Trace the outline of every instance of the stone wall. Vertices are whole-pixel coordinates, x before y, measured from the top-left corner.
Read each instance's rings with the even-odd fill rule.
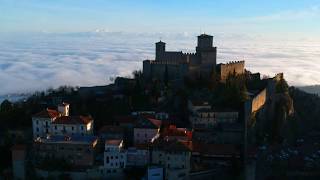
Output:
[[[236,62],[232,62],[225,64],[219,64],[218,67],[218,71],[220,78],[221,81],[224,82],[226,82],[225,81],[229,75],[235,73],[237,75],[242,74],[246,71],[244,70],[245,62],[243,61],[234,61]]]
[[[168,76],[168,80],[170,80],[183,79],[184,77],[188,72],[188,64],[175,63],[165,62],[159,62],[146,60],[146,61],[143,62],[143,75],[147,78],[164,80],[164,78],[167,70]]]
[[[251,112],[255,112],[257,111],[265,104],[266,100],[266,89],[264,89],[252,99],[252,105]]]

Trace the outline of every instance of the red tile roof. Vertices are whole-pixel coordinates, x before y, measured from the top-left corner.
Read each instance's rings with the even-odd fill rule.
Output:
[[[106,140],[105,143],[107,145],[114,145],[119,146],[121,144],[122,140],[120,139],[115,139],[113,140]]]
[[[149,118],[148,119],[151,123],[159,128],[161,127],[162,121],[160,120]]]
[[[47,108],[47,109],[40,112],[34,115],[33,116],[33,117],[42,118],[49,118],[53,119],[51,118],[56,118],[60,116],[60,113],[58,111],[51,109]]]
[[[53,123],[54,124],[87,124],[93,121],[93,120],[91,116],[60,116],[62,117],[58,117]]]
[[[166,136],[187,136],[187,131],[188,130],[184,129],[179,128],[179,129],[173,126],[168,127],[170,128],[164,128],[162,132],[161,131],[161,136],[165,137]]]

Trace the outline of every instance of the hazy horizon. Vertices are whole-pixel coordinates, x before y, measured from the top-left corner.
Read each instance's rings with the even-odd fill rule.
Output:
[[[117,76],[130,76],[132,71],[142,69],[142,61],[146,59],[154,59],[154,43],[159,40],[160,36],[167,44],[167,50],[177,50],[187,52],[194,52],[196,44],[196,33],[191,34],[187,33],[146,33],[142,34],[136,33],[114,32],[89,32],[85,33],[56,33],[24,34],[20,36],[7,37],[0,40],[0,80],[3,85],[0,91],[0,95],[11,93],[18,93],[31,92],[39,90],[44,90],[51,87],[55,88],[62,85],[81,86],[85,86],[104,85],[110,83],[109,78]],[[264,75],[274,76],[276,73],[283,72],[290,85],[311,85],[320,84],[319,73],[320,65],[320,46],[317,42],[308,39],[284,40],[276,41],[272,39],[261,37],[246,36],[239,34],[215,34],[207,32],[215,36],[214,41],[214,45],[218,47],[218,64],[229,61],[246,60],[246,69],[253,72],[260,72]]]
[[[283,0],[279,1],[275,0],[265,2],[249,0],[244,2],[234,0],[217,2],[205,0],[195,2],[190,0],[182,1],[132,1],[126,0],[119,2],[98,0],[86,1],[58,0],[54,1],[40,0],[0,0],[0,22],[0,81],[2,85],[0,94],[32,92],[62,85],[83,86],[90,86],[108,84],[110,77],[130,75],[133,70],[142,69],[142,60],[154,58],[154,43],[160,39],[167,43],[167,49],[194,52],[196,44],[196,36],[204,32],[214,36],[214,45],[218,47],[218,63],[237,60],[245,60],[247,69],[253,72],[260,72],[264,75],[274,76],[276,73],[283,72],[290,85],[313,85],[320,84],[320,22],[320,2],[313,0],[303,0],[299,1]]]

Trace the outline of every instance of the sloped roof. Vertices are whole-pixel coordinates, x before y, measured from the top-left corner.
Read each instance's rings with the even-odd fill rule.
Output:
[[[53,123],[54,124],[87,124],[93,121],[93,120],[91,116],[60,116],[62,117],[58,117]]]
[[[107,145],[112,145],[119,146],[121,144],[122,140],[123,139],[114,139],[112,140],[106,140],[105,143]]]
[[[162,121],[157,119],[153,118],[153,116],[147,115],[141,115],[139,118],[139,120],[136,125],[136,127],[140,128],[144,128],[157,129],[161,127],[162,123]]]
[[[33,116],[33,117],[40,118],[49,118],[51,119],[56,118],[60,116],[60,113],[56,110],[50,109],[48,108],[34,115]]]

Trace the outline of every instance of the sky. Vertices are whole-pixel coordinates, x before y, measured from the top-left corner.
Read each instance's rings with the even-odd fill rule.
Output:
[[[320,23],[316,23],[320,18],[320,0],[270,0],[266,1],[250,0],[228,0],[224,1],[212,0],[198,0],[200,1],[189,0],[84,0],[0,0],[0,18],[1,26],[0,31],[5,32],[76,32],[91,31],[97,29],[101,29],[109,31],[160,32],[198,32],[202,31],[215,32],[228,32],[268,34],[288,34],[317,35],[320,30]]]
[[[214,45],[218,47],[218,63],[237,60],[245,60],[247,69],[253,72],[260,72],[264,75],[272,76],[280,72],[284,72],[286,78],[290,84],[295,86],[320,84],[320,20],[320,1],[310,0],[280,0],[258,1],[246,0],[240,1],[232,0],[224,1],[202,0],[195,1],[187,0],[135,0],[0,0],[0,96],[12,93],[32,92],[63,85],[82,86],[88,86],[101,85],[110,83],[110,78],[117,76],[129,76],[133,70],[142,69],[142,60],[154,58],[154,43],[160,39],[167,43],[167,49],[189,52],[195,52],[196,36],[203,32],[214,35]]]

